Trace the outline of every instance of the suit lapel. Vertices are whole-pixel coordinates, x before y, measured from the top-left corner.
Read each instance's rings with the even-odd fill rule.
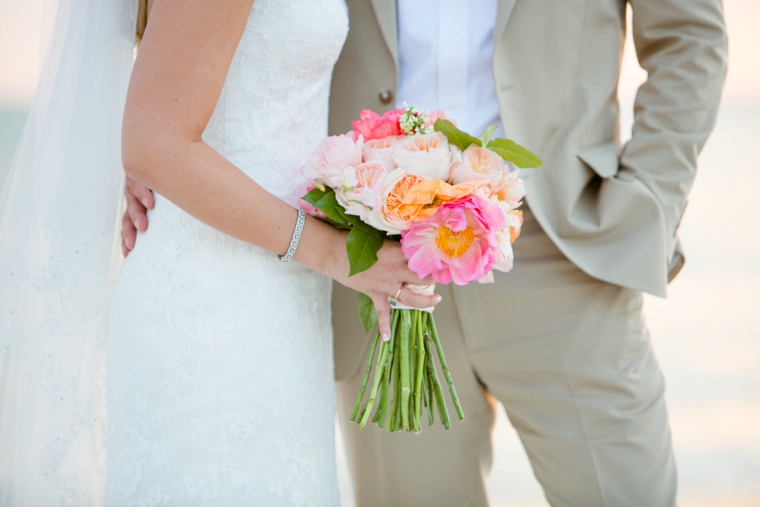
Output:
[[[494,40],[497,44],[503,34],[505,28],[517,0],[499,0],[497,10],[497,16],[494,36]]]
[[[398,66],[398,46],[397,23],[396,0],[371,0],[372,5],[384,38],[389,50],[393,57],[394,61]]]

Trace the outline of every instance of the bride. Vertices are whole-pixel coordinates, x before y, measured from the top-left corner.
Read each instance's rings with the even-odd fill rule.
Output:
[[[298,170],[327,130],[327,103],[331,73],[348,30],[344,0],[156,0],[142,6],[149,18],[126,92],[121,149],[125,173],[157,193],[150,226],[124,263],[113,291],[108,322],[106,505],[338,505],[333,436],[334,405],[330,317],[330,278],[371,297],[379,314],[381,333],[389,333],[389,299],[407,283],[428,283],[410,272],[398,245],[386,242],[373,269],[349,278],[345,248],[346,234],[297,211],[298,195],[307,187]],[[96,267],[85,259],[104,264],[108,255],[93,255],[89,243],[81,242],[82,251],[58,253],[21,224],[30,203],[21,206],[19,184],[42,176],[25,177],[22,157],[3,193],[2,251],[0,269],[10,282],[0,290],[0,309],[11,318],[4,339],[3,389],[0,446],[11,449],[0,470],[4,474],[3,505],[100,505],[98,451],[84,452],[85,440],[99,440],[91,405],[101,398],[103,380],[96,373],[64,390],[65,375],[54,376],[59,362],[77,355],[71,343],[61,343],[63,331],[73,320],[93,325],[71,326],[71,337],[97,335],[97,318],[77,298],[107,301],[109,284],[88,284]],[[71,68],[67,55],[78,44],[87,52],[94,41],[72,37],[60,48],[54,35],[47,67],[56,105],[67,101],[58,84],[86,68],[106,83],[111,59],[82,59],[82,67]],[[44,251],[61,273],[82,272],[66,287],[105,287],[102,293],[65,293],[56,276],[46,276],[51,288],[40,305],[39,288],[17,245]],[[56,25],[87,19],[91,31],[103,30],[103,42],[114,37],[103,25],[102,10],[133,12],[132,0],[122,9],[100,5],[98,0],[62,0]],[[89,152],[62,148],[71,164],[55,158],[38,135],[36,144],[19,150],[31,154],[32,168],[69,167],[73,178],[81,166],[93,166]],[[51,143],[79,125],[95,137],[113,121],[93,105],[84,116],[68,113],[77,123],[50,130]],[[403,303],[418,307],[432,306],[440,298],[418,295],[404,288],[399,295]],[[42,221],[50,219],[52,206],[41,192],[35,198]],[[102,371],[90,356],[65,371]],[[52,370],[29,368],[31,356],[47,362]],[[51,115],[55,109],[39,97],[38,111]],[[45,326],[33,327],[33,308],[44,316]],[[72,88],[72,100],[98,100]],[[63,312],[47,312],[52,300]],[[95,187],[95,201],[107,202]],[[59,13],[67,4],[69,19]],[[60,244],[71,240],[61,233]]]

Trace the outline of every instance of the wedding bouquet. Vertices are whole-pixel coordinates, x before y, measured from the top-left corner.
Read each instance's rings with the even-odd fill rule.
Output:
[[[512,243],[518,236],[523,219],[518,208],[525,193],[518,168],[540,167],[541,159],[511,140],[492,138],[497,126],[491,126],[478,138],[461,131],[439,111],[425,112],[413,106],[380,114],[364,109],[358,122],[354,120],[352,133],[324,138],[301,171],[315,186],[301,199],[305,211],[341,229],[348,229],[347,250],[351,276],[369,268],[377,261],[377,253],[386,238],[399,240],[410,269],[421,278],[431,275],[436,283],[464,285],[473,281],[492,282],[493,270],[510,271],[513,263]],[[429,426],[434,426],[436,406],[442,424],[448,430],[450,421],[433,355],[434,349],[460,421],[464,418],[430,310],[407,309],[392,297],[391,339],[378,345],[379,331],[374,336],[363,381],[351,419],[363,428],[370,420],[391,431],[420,431],[423,406],[427,408]],[[377,317],[370,297],[359,294],[359,315],[367,332],[377,325]],[[376,356],[375,371],[367,402],[363,402]],[[432,295],[433,287],[411,287],[415,291]]]

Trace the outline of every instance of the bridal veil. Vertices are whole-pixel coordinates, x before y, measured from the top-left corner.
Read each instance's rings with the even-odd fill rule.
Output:
[[[120,150],[121,123],[128,80],[132,68],[137,0],[59,0],[52,36],[33,105],[0,200],[0,506],[100,506],[105,479],[105,342],[109,293],[119,262],[117,228],[122,178]]]

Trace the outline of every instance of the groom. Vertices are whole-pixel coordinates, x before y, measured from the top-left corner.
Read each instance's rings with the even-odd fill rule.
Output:
[[[333,299],[336,371],[341,416],[358,506],[487,506],[485,483],[492,457],[490,434],[495,420],[495,400],[501,401],[527,452],[535,474],[552,506],[616,506],[654,507],[675,505],[676,475],[661,375],[642,316],[642,291],[665,297],[667,284],[684,265],[676,234],[696,168],[696,157],[713,127],[726,67],[726,37],[720,0],[632,0],[634,39],[639,60],[649,75],[637,94],[633,138],[621,148],[616,93],[625,28],[626,0],[348,0],[351,31],[333,75],[330,120],[331,134],[346,132],[363,108],[382,112],[406,102],[427,109],[442,109],[465,130],[477,135],[491,123],[499,123],[503,133],[542,157],[545,167],[524,173],[527,191],[523,232],[515,244],[515,268],[508,274],[496,273],[495,284],[437,288],[444,299],[435,312],[448,362],[467,418],[448,431],[424,428],[420,435],[392,434],[371,426],[362,431],[347,422],[359,387],[368,341],[356,315],[356,294],[336,285]],[[145,226],[144,209],[134,196],[150,200],[149,190],[128,186],[131,219],[125,216],[126,245],[133,245],[134,223]]]

